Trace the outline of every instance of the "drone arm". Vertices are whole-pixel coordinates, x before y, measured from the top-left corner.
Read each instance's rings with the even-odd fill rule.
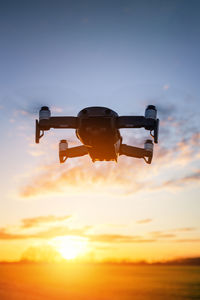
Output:
[[[66,128],[70,129],[71,128],[76,129],[78,126],[78,118],[76,117],[66,116],[68,117],[63,117],[57,116],[59,117],[50,117],[47,119],[36,120],[36,135],[35,139],[36,143],[39,143],[40,138],[44,135],[44,131],[50,130],[52,128],[58,128],[62,129]]]
[[[66,116],[68,117],[57,116],[59,117],[51,117],[48,119],[41,120],[39,121],[40,129],[43,130],[48,130],[51,128],[71,128],[75,129],[77,128],[78,118],[76,117]]]
[[[155,144],[156,143],[158,143],[158,137],[159,123],[159,119],[147,118],[143,116],[122,116],[118,117],[116,122],[117,128],[140,128],[144,127],[147,130],[154,131],[154,135],[153,135]]]
[[[117,118],[117,127],[120,128],[143,128],[141,127],[148,128],[154,128],[155,120],[153,119],[148,119],[143,116],[121,116]]]
[[[152,159],[153,155],[153,151],[146,150],[142,148],[135,147],[124,144],[122,144],[120,148],[120,155],[124,155],[137,158],[144,158],[147,163],[150,164],[151,164]],[[146,157],[148,158],[146,161]]]

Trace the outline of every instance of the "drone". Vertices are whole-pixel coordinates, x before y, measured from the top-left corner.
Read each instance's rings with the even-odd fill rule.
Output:
[[[98,161],[118,161],[118,156],[123,155],[136,158],[143,158],[147,164],[151,164],[153,155],[153,142],[158,144],[159,119],[157,119],[157,108],[153,105],[148,105],[145,111],[145,116],[120,116],[114,111],[108,108],[96,106],[84,108],[78,113],[77,117],[71,116],[51,116],[50,109],[46,106],[41,107],[39,114],[39,121],[36,119],[36,131],[35,142],[38,143],[45,132],[52,128],[63,129],[75,129],[77,138],[80,140],[83,145],[75,147],[68,148],[68,142],[64,139],[59,142],[59,157],[60,163],[64,163],[67,158],[79,157],[90,154],[89,155],[93,162]],[[147,139],[144,144],[144,148],[140,148],[128,145],[122,143],[122,137],[120,133],[120,128],[143,128],[150,131],[150,134],[153,139]]]

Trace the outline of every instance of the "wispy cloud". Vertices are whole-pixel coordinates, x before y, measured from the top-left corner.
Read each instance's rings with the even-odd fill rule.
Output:
[[[139,224],[144,224],[149,223],[153,221],[153,219],[148,218],[146,219],[142,219],[137,221],[136,223]]]
[[[9,233],[6,228],[0,228],[0,240],[12,240],[21,239],[25,239],[26,237],[22,234]]]
[[[154,231],[141,235],[135,235],[118,233],[114,233],[110,232],[110,228],[106,228],[102,233],[93,233],[94,226],[88,226],[71,227],[72,224],[68,224],[62,223],[71,219],[71,215],[60,216],[56,216],[50,215],[48,216],[42,216],[30,218],[22,219],[20,226],[8,226],[0,229],[0,240],[8,241],[17,240],[27,240],[34,239],[46,242],[57,237],[66,237],[71,236],[79,238],[85,238],[89,243],[94,244],[94,247],[106,244],[116,244],[155,243],[164,240],[170,242],[189,242],[190,239],[182,235],[185,233],[195,230],[195,228],[191,227],[187,227],[171,229],[162,231]],[[139,224],[143,224],[151,222],[152,219],[142,219],[144,220],[139,220]],[[198,237],[192,237],[191,242],[197,242],[199,241]]]
[[[150,235],[152,237],[148,237],[137,235],[137,236],[118,234],[88,234],[87,232],[89,228],[88,226],[82,228],[76,229],[72,229],[67,227],[61,226],[63,227],[56,227],[50,228],[46,230],[37,232],[37,233],[28,234],[18,233],[20,234],[8,232],[6,228],[0,228],[0,240],[8,240],[6,241],[14,240],[18,240],[37,239],[46,240],[58,237],[67,236],[74,236],[87,238],[88,241],[92,243],[106,243],[110,244],[133,243],[149,243],[158,242],[163,239],[169,239],[174,242],[187,243],[200,242],[200,238],[180,238],[178,239],[176,234],[168,233],[160,231],[151,232]]]
[[[62,194],[66,192],[77,193],[83,193],[100,190],[104,192],[118,195],[131,194],[138,192],[147,190],[155,191],[160,188],[171,189],[179,186],[179,188],[183,186],[183,182],[186,184],[197,182],[195,178],[191,176],[189,167],[192,162],[200,159],[200,149],[199,151],[200,135],[199,128],[192,117],[187,123],[184,116],[179,113],[179,107],[171,102],[162,103],[159,101],[157,106],[161,122],[160,135],[161,139],[159,145],[155,147],[153,162],[149,169],[141,160],[123,157],[120,157],[117,165],[111,162],[105,163],[98,163],[92,164],[88,158],[84,158],[76,159],[74,164],[73,160],[67,160],[65,168],[60,167],[57,162],[45,166],[41,166],[42,171],[38,173],[36,177],[30,177],[30,181],[26,185],[21,187],[19,193],[22,198],[34,197],[40,197],[48,195]],[[159,183],[155,180],[156,176],[162,177],[169,168],[175,168],[180,173],[174,177],[172,172],[167,179],[164,175],[165,181]],[[33,107],[26,106],[17,109],[25,114],[33,112],[36,107],[38,110],[38,103],[33,102]],[[31,149],[29,153],[33,156],[39,156],[44,154],[43,148],[40,152],[38,149]],[[186,166],[188,166],[188,174],[183,178],[179,176],[185,173]],[[55,112],[62,112],[60,107],[53,108]],[[132,172],[131,166],[138,172]],[[133,138],[130,143],[134,145]],[[189,126],[193,126],[192,130]]]
[[[178,236],[186,236],[191,233],[191,232],[196,230],[196,228],[192,227],[184,227],[180,228],[177,228],[160,231],[155,231],[149,232],[149,235],[153,238],[157,239],[158,240],[167,239],[171,239],[176,242],[191,241],[196,241],[199,239],[197,238],[178,238]]]
[[[197,239],[193,238],[195,239],[190,238],[192,239],[176,239],[175,242],[184,243],[200,243],[200,238],[195,238]]]
[[[32,182],[21,189],[20,194],[23,197],[28,197],[35,196],[43,194],[56,193],[61,193],[68,189],[73,188],[74,191],[86,192],[92,190],[97,189],[102,186],[104,187],[104,190],[112,188],[112,192],[116,192],[118,193],[120,189],[128,191],[131,183],[132,188],[135,192],[141,189],[143,184],[136,180],[136,175],[132,175],[130,178],[130,172],[128,172],[128,162],[121,163],[117,165],[111,162],[112,163],[102,164],[100,168],[99,165],[94,165],[87,160],[79,160],[75,166],[69,166],[64,169],[58,168],[57,164],[49,166],[40,174],[35,178],[33,178]]]
[[[38,226],[45,223],[53,223],[68,220],[73,216],[69,215],[63,216],[58,217],[60,216],[48,215],[50,216],[38,216],[38,217],[22,219],[22,228],[29,228]]]
[[[41,231],[34,233],[13,233],[8,231],[7,228],[0,228],[0,240],[6,240],[33,239],[49,239],[60,236],[69,236],[67,235],[74,236],[81,236],[85,234],[85,233],[88,229],[88,227],[86,227],[78,229],[72,229],[68,227],[64,226],[59,226],[61,227],[55,227],[49,228],[46,230]]]
[[[25,198],[30,197],[35,197],[50,194],[61,194],[71,189],[72,193],[87,193],[100,189],[106,193],[119,194],[132,194],[141,191],[149,190],[156,191],[156,189],[167,188],[171,189],[178,186],[180,187],[186,184],[198,183],[200,174],[198,170],[183,177],[174,176],[172,172],[168,176],[168,180],[159,183],[155,178],[159,173],[161,179],[163,174],[172,167],[181,173],[185,172],[185,167],[190,164],[193,159],[198,159],[198,156],[196,152],[196,139],[193,135],[189,144],[180,143],[171,149],[160,148],[155,158],[155,162],[150,166],[151,170],[145,166],[142,161],[129,159],[120,157],[120,160],[117,165],[111,162],[94,165],[86,159],[81,159],[76,161],[76,165],[70,163],[66,168],[59,168],[57,163],[43,167],[41,172],[35,177],[31,178],[30,183],[20,189],[20,196]],[[134,168],[138,171],[133,173],[130,167],[130,163],[134,164]]]
[[[31,156],[36,157],[41,156],[45,154],[47,154],[43,151],[30,151],[28,152]]]
[[[175,234],[163,232],[164,231],[154,231],[150,233],[151,236],[155,238],[162,238],[160,239],[165,238],[175,238],[176,236]]]
[[[72,226],[71,220],[73,215],[56,216],[52,215],[48,215],[46,216],[40,216],[29,218],[22,219],[19,225],[13,225],[0,228],[0,240],[16,240],[25,239],[23,240],[30,239],[50,239],[59,236],[73,235],[77,236],[86,234],[89,229],[91,229],[91,226]]]
[[[178,232],[189,232],[194,231],[197,229],[194,227],[182,227],[184,228],[179,228],[171,229],[171,231]]]
[[[162,184],[160,187],[161,188],[180,188],[190,183],[198,183],[196,184],[200,185],[200,170],[199,170],[195,172],[183,177],[176,179],[175,178],[164,182]]]
[[[165,84],[163,87],[163,90],[167,90],[171,87],[170,86],[169,84]]]
[[[123,235],[117,234],[100,234],[98,235],[92,235],[88,236],[89,240],[92,242],[110,243],[149,243],[154,242],[157,240],[155,239],[144,239],[144,237],[140,236]]]
[[[62,226],[58,227],[53,227],[49,228],[46,230],[40,231],[33,233],[14,233],[10,232],[7,228],[1,228],[0,231],[0,240],[15,240],[38,239],[50,239],[61,236],[78,236],[87,238],[90,242],[109,243],[130,243],[134,242],[135,243],[154,242],[156,240],[154,239],[145,239],[141,236],[136,236],[116,234],[88,234],[87,231],[91,228],[90,226],[86,226],[81,228],[70,228],[65,226]],[[28,229],[30,224],[28,222]]]
[[[164,103],[160,103],[155,107],[157,107],[159,118],[162,120],[166,120],[171,121],[171,118],[175,118],[174,117],[177,111],[177,109],[175,105],[170,103],[162,104]]]

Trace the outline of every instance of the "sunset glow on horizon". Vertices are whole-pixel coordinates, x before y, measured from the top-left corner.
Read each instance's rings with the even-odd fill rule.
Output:
[[[79,238],[72,236],[66,236],[68,237],[63,237],[54,239],[53,244],[54,246],[64,259],[71,260],[83,255],[86,251],[87,241],[84,239]]]

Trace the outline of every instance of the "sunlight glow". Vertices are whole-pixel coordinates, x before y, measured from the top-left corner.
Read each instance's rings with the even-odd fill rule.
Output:
[[[69,236],[65,237],[59,237],[55,239],[54,240],[54,245],[57,250],[62,256],[64,259],[71,260],[76,258],[85,254],[87,249],[87,240],[83,238],[79,237]]]

